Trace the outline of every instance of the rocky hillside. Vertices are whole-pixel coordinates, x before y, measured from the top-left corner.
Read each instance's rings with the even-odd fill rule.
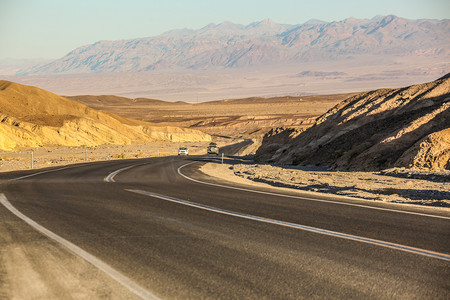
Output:
[[[340,103],[316,120],[313,126],[300,133],[288,129],[274,130],[265,136],[262,145],[256,153],[256,160],[282,164],[327,166],[339,169],[362,170],[377,170],[395,167],[409,167],[435,169],[450,169],[450,74],[433,82],[396,89],[381,89],[364,93],[351,97]]]
[[[22,70],[19,74],[81,73],[102,72],[135,72],[182,69],[234,68],[313,61],[336,60],[346,60],[362,55],[377,55],[378,61],[382,55],[417,55],[449,57],[449,39],[445,38],[450,34],[450,20],[409,20],[390,15],[371,19],[357,19],[351,18],[336,22],[328,22],[313,21],[297,25],[276,24],[269,19],[247,25],[234,24],[229,22],[209,25],[197,30],[175,30],[153,37],[115,41],[101,41],[75,49],[62,58],[49,63]]]
[[[123,118],[113,114],[98,111],[79,103],[35,87],[27,86],[7,81],[0,81],[0,150],[12,150],[22,147],[37,147],[51,145],[74,146],[94,146],[102,144],[129,144],[133,142],[172,141],[180,142],[187,141],[210,141],[210,136],[199,131],[170,126],[164,126]]]

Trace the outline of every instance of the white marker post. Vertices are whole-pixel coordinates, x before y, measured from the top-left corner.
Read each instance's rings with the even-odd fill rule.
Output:
[[[87,149],[85,145],[84,150],[85,154],[84,152],[85,155],[85,159],[83,160],[87,161]]]
[[[32,150],[31,152],[31,169],[33,169],[34,165],[34,154]]]
[[[224,157],[224,153],[222,153],[222,163],[223,165]]]

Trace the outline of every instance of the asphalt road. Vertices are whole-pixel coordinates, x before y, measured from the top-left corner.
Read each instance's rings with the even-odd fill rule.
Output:
[[[331,196],[286,197],[274,194],[268,189],[261,193],[219,186],[233,184],[206,177],[197,171],[201,161],[211,158],[190,156],[125,160],[78,165],[41,171],[16,172],[0,175],[0,191],[17,210],[55,234],[105,263],[151,294],[164,299],[230,299],[369,298],[450,299],[450,211],[419,207],[393,205],[364,201],[335,199]],[[431,251],[438,256],[411,252],[402,245]],[[361,240],[333,235],[329,231],[355,236]],[[364,238],[391,243],[384,245],[367,242]],[[205,184],[183,177],[179,172],[190,178],[215,184]],[[12,214],[0,206],[3,214]],[[267,223],[267,219],[283,223]],[[313,232],[310,228],[328,232]]]

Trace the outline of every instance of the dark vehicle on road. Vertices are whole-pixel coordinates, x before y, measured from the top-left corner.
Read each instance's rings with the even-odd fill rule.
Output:
[[[219,154],[219,148],[216,143],[212,142],[211,142],[208,147],[207,149],[207,153],[210,154],[220,155]]]

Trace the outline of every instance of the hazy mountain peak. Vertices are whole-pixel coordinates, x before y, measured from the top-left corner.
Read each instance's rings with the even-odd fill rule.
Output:
[[[380,21],[382,26],[386,25],[392,22],[401,19],[399,18],[394,15],[390,15],[383,17]]]
[[[216,24],[216,28],[227,29],[238,29],[242,27],[242,25],[234,23],[227,21],[225,21],[221,23],[217,25]]]
[[[203,29],[208,29],[213,28],[217,26],[217,24],[216,24],[212,22],[202,28]]]
[[[101,41],[75,49],[64,57],[43,66],[36,66],[17,74],[56,73],[115,72],[131,72],[160,69],[185,68],[202,69],[219,67],[234,68],[262,65],[290,64],[309,61],[345,59],[359,55],[412,55],[417,52],[426,55],[438,55],[447,60],[450,52],[441,50],[450,48],[450,42],[443,38],[450,35],[450,20],[427,22],[420,22],[400,18],[393,15],[383,16],[378,16],[370,20],[364,19],[349,18],[342,21],[328,23],[320,20],[312,19],[302,25],[293,25],[279,24],[270,19],[265,19],[245,26],[226,21],[219,24],[212,23],[198,30],[186,29],[178,29],[153,37],[116,41]]]
[[[315,25],[326,24],[327,22],[317,19],[311,19],[309,20],[302,25]]]
[[[347,18],[343,21],[346,23],[357,23],[361,21],[360,19],[357,19],[353,17],[348,17],[350,18]]]
[[[275,25],[275,22],[269,18],[267,18],[261,21],[256,23],[259,26],[271,26]]]
[[[381,15],[377,15],[372,18],[370,19],[373,21],[379,21],[383,19],[385,17]]]
[[[225,21],[220,23],[215,27],[233,27],[238,25],[229,21]]]
[[[190,35],[196,31],[191,29],[185,28],[181,28],[183,29],[176,29],[165,32],[159,36],[185,36]]]

